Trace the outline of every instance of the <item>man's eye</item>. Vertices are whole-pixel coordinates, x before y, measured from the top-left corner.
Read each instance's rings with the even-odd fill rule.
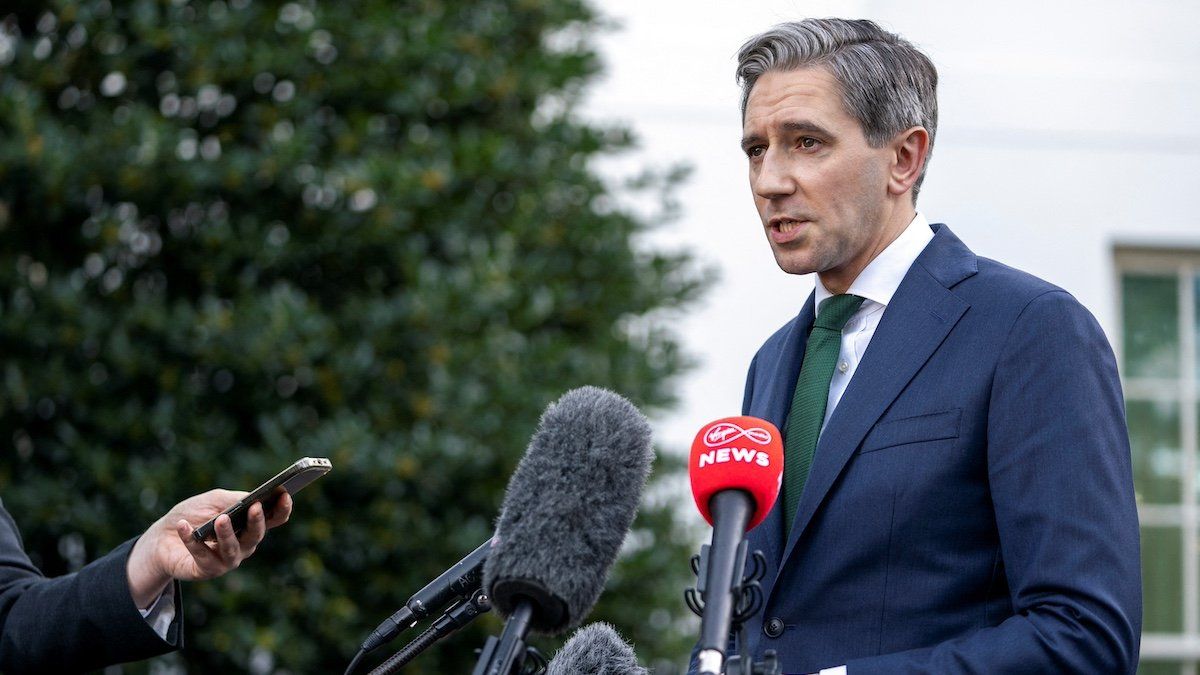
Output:
[[[816,147],[819,143],[817,139],[810,137],[803,137],[800,142],[801,147],[805,149],[812,149]]]
[[[762,156],[765,152],[765,146],[753,146],[746,151],[747,156],[751,158],[757,158]]]

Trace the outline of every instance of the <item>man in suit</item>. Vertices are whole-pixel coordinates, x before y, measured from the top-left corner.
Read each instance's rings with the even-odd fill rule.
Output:
[[[246,529],[237,536],[227,515],[217,517],[215,543],[198,543],[192,536],[193,528],[220,514],[248,493],[213,489],[179,503],[137,538],[129,541],[73,574],[47,580],[25,554],[15,522],[0,503],[0,672],[11,674],[79,672],[157,655],[182,647],[182,620],[177,612],[180,602],[179,580],[212,579],[232,570],[253,553],[268,529],[287,522],[292,506],[290,495],[282,494],[272,506],[269,518],[259,502],[250,507]]]
[[[743,142],[754,201],[778,265],[789,274],[817,273],[816,286],[797,317],[768,338],[750,365],[742,413],[768,419],[784,432],[785,460],[783,495],[765,522],[749,533],[750,546],[766,554],[765,606],[751,621],[743,652],[755,658],[775,649],[787,673],[1129,673],[1137,667],[1141,614],[1138,530],[1122,395],[1112,351],[1094,318],[1063,289],[973,253],[944,225],[929,225],[914,205],[936,132],[936,69],[908,42],[870,22],[828,19],[782,24],[750,40],[739,53],[738,76],[743,88]]]

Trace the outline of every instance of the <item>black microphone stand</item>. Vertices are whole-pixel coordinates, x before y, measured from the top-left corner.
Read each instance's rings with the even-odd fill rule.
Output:
[[[534,610],[534,602],[522,598],[508,619],[500,636],[490,636],[479,654],[479,659],[471,675],[540,675],[546,672],[548,661],[536,648],[526,645],[525,640],[529,632]]]
[[[490,636],[485,644],[472,675],[511,675],[523,666],[525,655],[525,640],[529,631],[534,608],[532,602],[522,599],[507,620],[500,637]]]
[[[747,560],[748,543],[744,538],[745,527],[754,508],[749,495],[738,490],[728,490],[715,495],[710,504],[714,522],[713,545],[702,545],[700,554],[691,558],[692,569],[697,578],[697,586],[685,590],[685,601],[690,610],[701,618],[701,653],[720,644],[722,653],[731,635],[738,634],[742,645],[747,645],[745,623],[761,609],[765,601],[760,582],[766,571],[765,555],[756,549],[750,559],[753,564],[749,574],[744,573]],[[767,650],[761,663],[738,654],[725,659],[722,670],[725,675],[780,675],[781,670],[775,651]],[[732,587],[728,589],[707,588],[711,570],[714,577],[732,579]]]

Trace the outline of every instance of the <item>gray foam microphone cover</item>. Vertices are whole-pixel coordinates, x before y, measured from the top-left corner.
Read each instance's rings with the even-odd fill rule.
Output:
[[[491,593],[493,606],[506,618],[525,597],[535,605],[530,629],[552,635],[578,625],[587,615],[603,590],[607,574],[635,517],[654,455],[648,421],[632,403],[611,391],[589,386],[569,391],[543,413],[539,426],[508,484],[497,526],[497,541],[484,567],[484,585]]]
[[[579,629],[563,646],[549,663],[546,675],[647,675],[647,669],[639,666],[633,648],[621,638],[613,628],[607,623],[600,622],[591,624]]]

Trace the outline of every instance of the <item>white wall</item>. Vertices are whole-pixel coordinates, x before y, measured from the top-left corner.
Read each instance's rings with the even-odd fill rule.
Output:
[[[810,278],[789,276],[776,268],[748,193],[733,72],[735,51],[747,37],[780,21],[811,16],[869,17],[906,36],[928,53],[940,70],[940,123],[935,151],[918,207],[933,222],[945,222],[978,253],[1039,275],[1072,291],[1114,336],[1116,323],[1111,252],[1113,242],[1164,242],[1200,247],[1200,130],[1200,3],[1182,0],[1038,2],[1030,0],[986,4],[932,1],[771,1],[597,0],[602,12],[625,26],[598,39],[608,66],[607,78],[592,90],[583,113],[594,119],[627,122],[641,138],[640,152],[604,166],[605,171],[627,172],[645,164],[691,163],[695,172],[678,194],[684,206],[682,219],[655,231],[646,244],[658,247],[688,246],[702,260],[719,266],[722,276],[701,304],[676,324],[688,348],[702,363],[681,385],[682,409],[656,424],[660,440],[669,447],[687,449],[696,430],[710,419],[739,413],[745,367],[762,340],[797,312],[812,285]]]

